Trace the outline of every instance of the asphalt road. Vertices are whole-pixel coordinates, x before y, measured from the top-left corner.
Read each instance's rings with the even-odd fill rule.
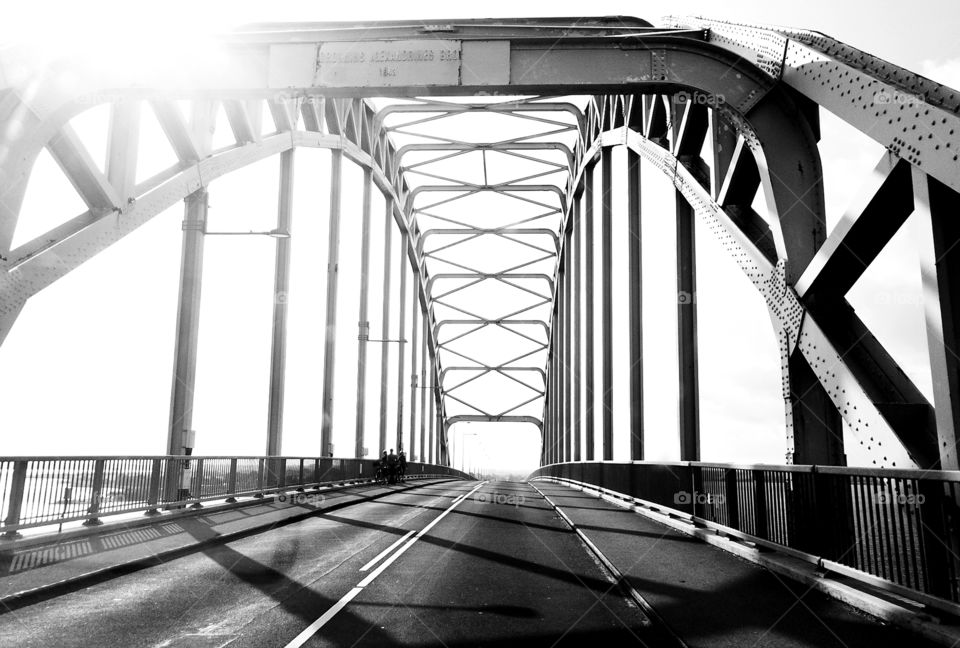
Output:
[[[387,646],[448,646],[665,645],[659,629],[621,591],[550,507],[527,484],[454,482],[424,486],[329,512],[264,533],[207,548],[186,556],[0,615],[0,646],[157,647]]]

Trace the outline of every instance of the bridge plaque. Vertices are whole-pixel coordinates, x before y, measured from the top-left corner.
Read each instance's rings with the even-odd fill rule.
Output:
[[[401,40],[395,41],[341,42],[323,43],[318,50],[317,67],[319,85],[329,87],[439,85],[457,86],[460,82],[461,42],[453,40]]]

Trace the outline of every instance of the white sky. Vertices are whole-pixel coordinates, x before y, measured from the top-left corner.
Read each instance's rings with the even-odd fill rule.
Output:
[[[176,206],[32,299],[0,351],[0,392],[3,396],[3,454],[156,454],[164,451],[169,400],[182,207]],[[196,409],[197,454],[261,454],[264,444],[272,291],[273,239],[257,237],[207,238]],[[703,231],[698,231],[700,349],[703,455],[706,460],[783,462],[783,418],[777,348],[765,308],[750,284]],[[294,20],[348,20],[575,15],[583,12],[582,2],[524,3],[491,1],[476,15],[469,5],[445,3],[165,2],[152,9],[133,3],[25,3],[5,9],[0,41],[43,39],[68,49],[74,44],[96,42],[120,50],[126,42],[151,38],[170,47],[195,32],[226,29],[244,22]],[[955,2],[828,2],[815,0],[799,4],[726,2],[721,13],[712,2],[675,2],[669,13],[747,20],[815,29],[955,87],[960,87],[960,44],[953,35],[960,13]],[[293,275],[284,455],[318,453],[322,343],[327,153],[298,150],[295,187]],[[655,281],[657,265],[673,267],[672,250],[657,241],[673,241],[672,219],[650,216],[672,213],[671,189],[659,181],[645,188],[645,365],[648,453],[650,459],[676,459],[676,392],[674,360],[675,290],[671,281]],[[930,393],[913,233],[909,222],[848,297],[855,308],[925,394]],[[211,188],[210,230],[267,230],[275,225],[277,163],[274,158],[217,181]],[[881,154],[881,147],[827,115],[823,115],[825,185],[830,226],[835,224],[856,187]],[[525,472],[539,462],[539,438],[531,426],[472,425],[457,454],[466,449],[465,465]],[[53,161],[41,157],[22,212],[16,239],[27,240],[83,210]],[[338,350],[337,415],[352,414],[355,390],[356,340]],[[161,133],[146,127],[142,140],[141,179],[170,164]],[[102,158],[106,112],[97,108],[73,122],[93,154]],[[588,5],[593,15],[629,14],[656,22],[663,10],[653,3],[595,2]],[[347,274],[342,272],[340,329],[345,339],[355,338],[357,298]],[[345,163],[345,213],[359,209],[359,170]],[[336,454],[346,456],[353,448],[350,422],[335,429]],[[623,380],[613,393],[618,427],[625,418]],[[382,239],[374,239],[372,295],[379,279]],[[379,302],[373,298],[370,311],[371,337],[379,337]],[[344,227],[341,249],[356,249],[356,228]],[[373,234],[381,237],[382,208],[374,204]],[[617,458],[626,458],[626,435],[618,435]],[[379,361],[379,347],[370,346],[371,360]]]

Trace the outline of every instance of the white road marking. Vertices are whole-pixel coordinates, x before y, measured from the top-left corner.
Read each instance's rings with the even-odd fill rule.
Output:
[[[331,619],[362,591],[362,587],[354,587],[343,597],[320,617],[304,630],[292,641],[288,644],[286,648],[298,648],[308,641],[317,631]]]
[[[415,530],[411,530],[402,537],[388,547],[366,564],[358,570],[361,572],[366,571],[381,560],[388,554],[415,532]]]
[[[479,484],[470,491],[457,498],[447,509],[420,531],[376,569],[362,580],[319,618],[311,624],[292,640],[285,648],[300,648],[368,585],[372,582],[391,564],[417,541],[467,498],[488,482],[484,481]],[[410,535],[411,531],[384,552],[385,554],[398,545]],[[361,571],[380,560],[382,554],[361,569]]]

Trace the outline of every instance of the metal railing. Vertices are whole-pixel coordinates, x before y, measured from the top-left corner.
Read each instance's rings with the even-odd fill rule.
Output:
[[[99,517],[142,511],[152,514],[163,508],[176,508],[212,500],[231,500],[243,496],[259,497],[268,493],[348,482],[373,481],[376,472],[374,460],[337,458],[270,457],[130,456],[119,457],[0,457],[0,531],[3,537],[13,537],[21,529],[81,520],[90,525],[100,524]],[[408,478],[449,477],[472,479],[469,475],[445,466],[408,461],[406,472]],[[164,485],[172,482],[181,486],[175,496],[166,495]]]
[[[530,479],[549,477],[595,487],[614,496],[624,496],[690,519],[695,523],[816,563],[827,570],[841,573],[893,592],[897,592],[953,614],[960,611],[960,472],[850,468],[829,466],[746,465],[693,462],[581,462],[547,465],[531,474]]]

